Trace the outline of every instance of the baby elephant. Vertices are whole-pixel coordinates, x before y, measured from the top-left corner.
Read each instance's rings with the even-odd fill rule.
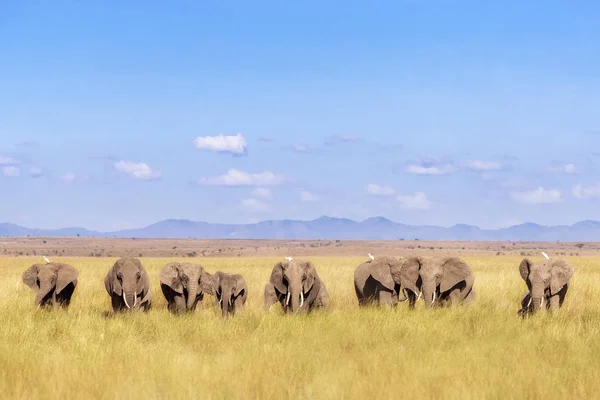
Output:
[[[45,264],[35,264],[22,273],[22,281],[34,291],[35,295],[35,304],[42,308],[51,307],[54,309],[59,306],[65,309],[69,306],[73,293],[77,285],[78,279],[78,270],[67,264],[53,262]]]
[[[216,298],[220,305],[223,317],[227,317],[229,313],[233,314],[237,311],[243,309],[246,301],[248,289],[244,278],[238,274],[231,274],[218,271],[213,275]]]
[[[213,294],[213,278],[200,264],[183,263],[185,264],[174,262],[165,265],[159,275],[161,289],[168,303],[168,310],[175,314],[195,310],[198,304],[203,307],[204,294],[207,293]]]
[[[150,288],[150,280],[146,271],[139,260],[135,258],[128,257],[117,260],[104,278],[105,289],[111,298],[112,307],[114,312],[130,310],[137,310],[148,311],[151,306],[152,295]]]
[[[528,259],[524,259],[519,266],[520,273],[529,290],[521,301],[521,308],[518,313],[524,317],[536,312],[545,305],[546,309],[553,311],[557,310],[563,305],[569,286],[569,281],[574,272],[573,267],[563,260],[544,260],[542,263],[534,264]]]

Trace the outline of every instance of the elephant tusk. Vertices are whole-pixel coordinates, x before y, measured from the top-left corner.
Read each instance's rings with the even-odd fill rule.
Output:
[[[544,303],[544,297],[542,297],[540,303],[540,308],[543,307]]]
[[[422,296],[422,291],[420,291],[418,295],[417,300],[419,300]]]
[[[128,303],[126,297],[125,291],[123,289],[122,296],[123,298],[126,306],[128,309],[132,309],[131,308]]]
[[[137,292],[134,292],[134,304],[133,308],[135,308],[137,304]]]
[[[433,294],[433,299],[431,303],[431,304],[435,304],[434,303],[436,299],[436,296],[437,294],[435,290]]]
[[[291,292],[288,292],[286,299],[286,306],[289,305],[290,298],[291,296]]]
[[[526,307],[529,308],[532,302],[532,297],[530,297],[530,299]]]
[[[304,296],[302,290],[300,294],[301,300],[300,309],[303,306],[304,302]]]
[[[232,302],[231,297],[228,302],[228,305],[231,306],[232,306]]]

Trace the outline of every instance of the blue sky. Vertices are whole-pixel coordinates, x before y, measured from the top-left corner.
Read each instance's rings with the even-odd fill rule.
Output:
[[[375,215],[410,224],[450,225],[464,223],[496,228],[527,221],[545,224],[570,224],[580,220],[600,218],[600,3],[551,1],[542,2],[445,0],[316,2],[127,1],[84,2],[60,1],[49,2],[27,1],[0,4],[0,221],[47,229],[74,225],[103,230],[139,227],[167,218],[241,223],[269,219],[313,219],[324,214],[361,220]]]

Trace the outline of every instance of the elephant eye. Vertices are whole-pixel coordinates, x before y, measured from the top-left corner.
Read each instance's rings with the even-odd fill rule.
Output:
[[[138,272],[136,275],[136,279],[139,280],[141,278],[141,274]]]
[[[122,277],[122,273],[118,272],[120,273],[117,273],[117,278],[120,280],[122,280],[123,276]]]

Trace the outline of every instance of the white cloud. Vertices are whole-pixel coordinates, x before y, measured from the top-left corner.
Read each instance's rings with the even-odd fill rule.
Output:
[[[115,162],[113,166],[118,171],[126,174],[136,179],[140,179],[147,180],[156,179],[160,177],[160,173],[152,170],[150,166],[145,163],[139,163],[120,160],[122,161]]]
[[[472,160],[466,163],[467,167],[474,171],[494,171],[501,170],[502,168],[502,164],[498,162],[490,161],[474,160]]]
[[[399,195],[395,198],[400,204],[401,208],[408,210],[426,210],[430,209],[433,204],[426,196],[424,192],[417,192],[412,195]]]
[[[250,173],[234,169],[229,169],[227,174],[215,177],[205,178],[200,179],[200,183],[207,185],[220,186],[275,186],[284,184],[287,180],[284,176],[272,173],[273,172]]]
[[[447,165],[435,166],[411,165],[407,166],[405,170],[410,173],[422,175],[443,175],[451,173],[455,171],[455,167],[450,164],[445,164]]]
[[[369,184],[365,186],[365,189],[369,194],[377,196],[392,196],[395,194],[395,190],[392,187],[388,186],[382,186],[375,184]]]
[[[358,141],[361,139],[359,136],[353,135],[334,135],[336,136],[332,136],[324,143],[327,145],[331,145],[345,143],[349,143]]]
[[[69,172],[65,174],[61,177],[61,179],[62,181],[69,182],[75,181],[77,178],[76,174],[72,173],[73,172]]]
[[[30,176],[33,178],[38,178],[43,176],[44,174],[43,170],[39,168],[35,167],[31,167],[29,171]]]
[[[576,174],[578,171],[575,165],[571,163],[571,164],[560,165],[560,166],[550,168],[550,170],[556,172],[560,172],[570,174]]]
[[[600,183],[595,183],[597,184],[589,186],[577,185],[573,187],[572,192],[573,196],[579,198],[600,198]]]
[[[197,149],[207,150],[215,152],[226,152],[239,155],[240,154],[245,154],[247,149],[247,141],[241,133],[239,133],[234,136],[226,136],[222,135],[198,137],[192,141]]]
[[[315,202],[319,200],[319,196],[310,192],[306,191],[302,191],[300,194],[302,203],[303,202]]]
[[[245,211],[250,212],[267,212],[271,209],[269,205],[256,199],[252,198],[247,198],[249,199],[244,199],[240,201],[239,208]]]
[[[517,192],[511,192],[510,195],[514,200],[523,204],[541,204],[558,203],[562,201],[562,195],[560,190],[556,189],[545,189],[540,186],[535,189]]]
[[[15,166],[6,166],[2,168],[2,175],[6,177],[16,177],[20,176],[20,168]]]
[[[18,162],[14,159],[10,157],[2,156],[0,156],[0,166],[13,166],[18,164]]]
[[[310,153],[310,149],[306,145],[302,144],[297,144],[292,146],[292,150],[295,152],[300,153]]]
[[[272,197],[272,191],[266,188],[256,188],[251,192],[251,196],[256,198],[271,199]]]

